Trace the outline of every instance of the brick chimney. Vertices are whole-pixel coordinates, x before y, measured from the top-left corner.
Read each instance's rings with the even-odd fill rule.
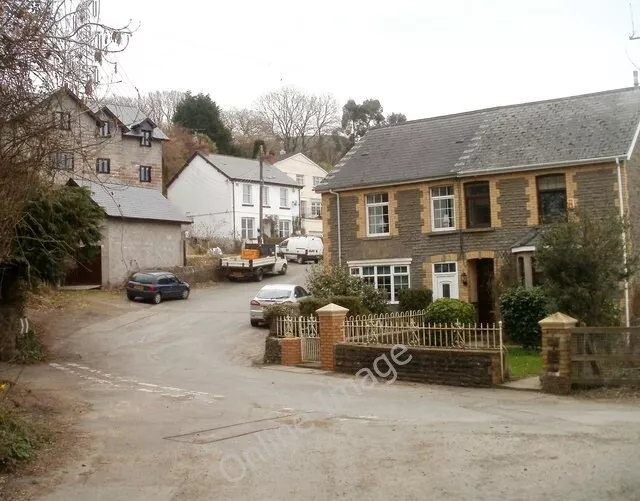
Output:
[[[276,161],[277,159],[273,151],[270,151],[263,156],[263,160],[271,165],[273,165]]]

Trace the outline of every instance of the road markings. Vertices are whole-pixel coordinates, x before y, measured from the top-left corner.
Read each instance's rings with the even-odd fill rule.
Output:
[[[213,395],[205,392],[188,390],[174,387],[162,386],[156,384],[137,381],[137,380],[105,373],[99,370],[73,363],[67,363],[63,364],[51,362],[49,366],[63,372],[77,376],[85,380],[114,388],[127,389],[115,383],[115,379],[120,383],[126,383],[134,389],[141,392],[159,394],[162,396],[176,398],[183,398],[187,397],[196,398],[203,402],[212,404],[219,400],[226,399],[225,395]],[[101,376],[97,378],[94,374]]]

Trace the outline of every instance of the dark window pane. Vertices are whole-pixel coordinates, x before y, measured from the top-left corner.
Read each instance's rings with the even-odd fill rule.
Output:
[[[489,227],[491,224],[490,199],[490,191],[488,182],[465,184],[465,192],[467,212],[467,227],[471,228],[478,227]]]
[[[566,191],[552,191],[550,192],[544,192],[540,193],[540,201],[541,219],[543,223],[550,223],[559,220],[566,220],[567,205],[566,202]]]
[[[450,298],[451,297],[450,292],[450,284],[446,283],[445,283],[443,284],[442,285],[442,297],[446,298]]]

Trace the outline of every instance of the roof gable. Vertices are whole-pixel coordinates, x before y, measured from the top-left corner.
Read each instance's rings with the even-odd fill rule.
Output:
[[[573,164],[613,160],[617,157],[626,157],[635,138],[640,122],[640,89],[628,88],[579,96],[508,106],[419,120],[371,130],[351,150],[329,174],[317,190],[339,189],[489,173],[562,164]]]
[[[169,139],[157,125],[137,107],[117,104],[106,104],[101,109],[106,112],[117,120],[120,126],[124,128],[123,136],[142,137],[142,131],[152,130],[152,139],[166,140]]]
[[[317,170],[322,174],[326,175],[327,171],[308,157],[302,153],[296,153],[292,155],[276,162],[273,165],[279,169],[288,164],[291,160],[295,161],[297,160],[308,165],[308,166]]]
[[[193,153],[186,163],[167,185],[170,186],[191,163],[196,157],[200,157],[230,180],[235,181],[260,182],[259,160],[215,154],[211,154],[207,155],[199,151]],[[285,174],[267,162],[263,160],[263,178],[265,184],[274,184],[299,188],[301,186]]]

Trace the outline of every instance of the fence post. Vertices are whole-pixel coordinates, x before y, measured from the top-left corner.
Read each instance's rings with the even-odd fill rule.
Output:
[[[349,310],[333,303],[331,303],[315,311],[317,312],[319,323],[320,353],[321,369],[334,371],[334,350],[336,344],[344,341],[345,337],[345,318]]]
[[[571,371],[571,330],[577,325],[577,320],[562,313],[557,312],[538,322],[541,327],[542,335],[543,373],[541,380],[543,393],[568,394],[571,389],[572,378]]]

